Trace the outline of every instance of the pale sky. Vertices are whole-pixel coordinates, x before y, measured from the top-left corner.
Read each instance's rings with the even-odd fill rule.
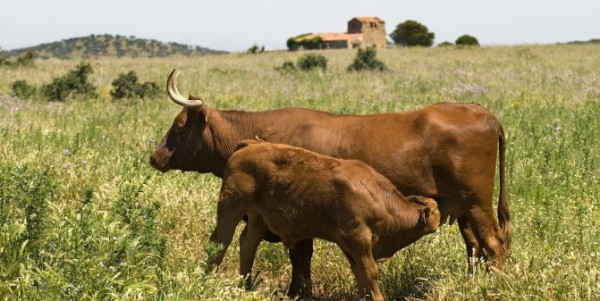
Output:
[[[320,1],[310,0],[297,1],[287,0],[176,0],[170,1],[150,0],[0,0],[0,48],[7,50],[93,34],[114,34],[188,44],[226,51],[242,51],[255,44],[271,49],[285,49],[288,37],[309,32],[345,32],[348,20],[356,16],[378,16],[385,20],[388,35],[395,29],[396,25],[409,19],[415,20],[427,26],[435,35],[435,45],[444,41],[454,42],[459,35],[468,34],[475,36],[482,45],[543,44],[600,38],[600,0],[370,0]]]

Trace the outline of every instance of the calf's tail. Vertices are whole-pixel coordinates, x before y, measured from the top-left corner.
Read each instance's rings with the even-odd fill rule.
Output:
[[[512,227],[510,221],[510,213],[508,205],[506,198],[506,186],[505,175],[506,171],[505,162],[505,154],[506,142],[504,129],[500,123],[498,123],[499,127],[499,135],[498,139],[499,145],[499,175],[500,187],[498,205],[498,216],[499,224],[501,228],[504,233],[505,238],[504,243],[504,247],[507,251],[509,250],[512,238]]]

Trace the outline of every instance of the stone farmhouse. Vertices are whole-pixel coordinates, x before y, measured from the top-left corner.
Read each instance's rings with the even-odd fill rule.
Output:
[[[307,34],[295,38],[295,42],[299,44],[304,40],[312,40],[318,37],[320,37],[322,41],[318,48],[324,49],[331,48],[345,48],[349,49],[374,46],[377,48],[387,48],[387,43],[386,36],[385,21],[378,17],[355,17],[348,21],[347,33],[329,33]]]

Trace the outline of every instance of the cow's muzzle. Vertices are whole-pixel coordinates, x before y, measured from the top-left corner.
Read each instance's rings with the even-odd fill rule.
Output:
[[[163,166],[160,165],[154,155],[150,156],[149,162],[152,167],[164,173],[165,172],[168,170]]]

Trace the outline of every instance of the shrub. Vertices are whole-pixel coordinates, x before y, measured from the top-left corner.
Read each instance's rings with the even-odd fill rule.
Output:
[[[49,169],[41,169],[35,170],[27,166],[0,168],[0,228],[2,232],[0,239],[0,283],[19,276],[19,270],[24,269],[22,265],[27,258],[37,259],[39,255],[39,249],[43,239],[43,231],[47,229],[49,204],[55,199],[56,194],[57,182],[51,178]]]
[[[262,53],[265,51],[265,47],[264,45],[260,47],[258,45],[254,44],[254,45],[249,48],[248,47],[247,53],[255,54]]]
[[[455,41],[455,44],[458,46],[479,46],[479,44],[478,40],[474,37],[466,34],[461,36]]]
[[[23,66],[28,67],[33,66],[35,57],[34,53],[31,51],[27,51],[23,53],[17,58],[16,65],[19,66]]]
[[[322,55],[318,54],[305,54],[305,55],[298,59],[297,65],[300,69],[304,71],[308,71],[312,70],[316,68],[321,68],[322,70],[326,70],[327,66],[327,58]]]
[[[23,53],[14,61],[9,60],[2,55],[1,50],[0,51],[0,67],[4,66],[11,67],[17,67],[21,66],[28,67],[33,66],[35,57],[34,53],[31,51],[27,51]]]
[[[11,62],[7,59],[4,57],[0,55],[0,67],[7,66],[11,66]]]
[[[439,47],[449,47],[454,46],[454,44],[450,42],[446,41],[443,42],[437,45]]]
[[[96,88],[90,83],[88,83],[88,76],[93,72],[91,64],[86,62],[82,62],[64,76],[56,78],[49,84],[42,86],[41,91],[48,101],[64,101],[68,98],[73,96],[88,97],[97,97]]]
[[[285,72],[288,71],[292,71],[296,70],[296,66],[295,66],[294,62],[287,60],[289,61],[285,61],[282,66],[279,66],[274,69],[277,71],[281,71]]]
[[[376,58],[376,47],[368,47],[364,49],[358,49],[357,55],[352,64],[348,66],[347,71],[355,71],[370,70],[383,71],[387,70],[386,65],[381,61]]]
[[[143,98],[150,97],[160,92],[160,88],[157,84],[153,82],[149,82],[139,83],[137,75],[134,71],[130,71],[127,73],[123,73],[118,76],[112,83],[113,88],[110,92],[111,96],[116,99],[119,99],[135,97]]]
[[[412,20],[408,20],[404,22],[399,24],[398,24],[396,28],[390,35],[393,41],[397,44],[405,46],[421,46],[430,47],[433,43],[435,36],[434,32],[429,32],[426,26],[416,21]]]
[[[28,84],[26,80],[18,80],[13,83],[11,87],[13,95],[21,99],[32,99],[37,93],[37,88],[34,86]]]

